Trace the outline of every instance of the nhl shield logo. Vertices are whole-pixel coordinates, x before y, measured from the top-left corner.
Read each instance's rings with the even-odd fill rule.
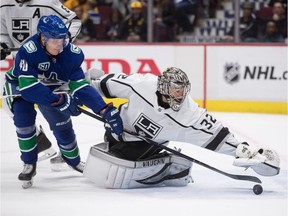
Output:
[[[12,35],[14,39],[21,43],[29,37],[31,36],[30,31],[31,29],[30,22],[29,18],[25,19],[26,18],[12,18]]]
[[[226,63],[224,67],[224,78],[227,83],[232,84],[238,82],[240,78],[240,65],[237,63]]]

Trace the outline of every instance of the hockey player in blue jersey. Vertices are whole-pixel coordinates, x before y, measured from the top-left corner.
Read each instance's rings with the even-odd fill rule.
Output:
[[[106,104],[96,90],[89,85],[85,78],[81,65],[84,59],[84,55],[80,48],[66,41],[68,30],[61,19],[54,15],[40,17],[37,29],[37,34],[28,39],[26,43],[21,46],[16,56],[14,64],[14,69],[6,73],[5,94],[16,96],[10,102],[10,108],[14,115],[13,119],[16,127],[16,131],[21,154],[21,159],[24,163],[24,170],[19,174],[18,179],[24,181],[23,186],[24,188],[32,186],[32,178],[36,175],[37,153],[36,131],[35,120],[37,113],[33,105],[37,103],[39,109],[47,121],[57,141],[62,157],[68,165],[80,172],[83,172],[84,164],[80,159],[79,151],[70,116],[78,116],[80,113],[77,108],[78,105],[85,105],[104,118],[116,134],[122,135],[123,125],[118,109],[111,104]],[[68,93],[63,91],[68,89]]]

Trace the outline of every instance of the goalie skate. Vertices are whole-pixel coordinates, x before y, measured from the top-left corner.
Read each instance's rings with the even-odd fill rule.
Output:
[[[39,162],[50,158],[54,156],[57,152],[52,148],[52,145],[50,141],[45,134],[41,125],[39,127],[39,135],[38,133],[37,138],[38,156],[38,160]]]
[[[33,186],[33,178],[36,174],[36,164],[24,164],[24,166],[23,171],[19,174],[18,178],[22,183],[22,188],[25,189],[29,188]]]

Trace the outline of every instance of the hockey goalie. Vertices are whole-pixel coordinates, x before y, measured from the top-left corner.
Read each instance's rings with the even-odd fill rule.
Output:
[[[236,157],[233,165],[252,169],[257,173],[264,176],[273,176],[279,174],[280,160],[278,154],[273,150],[238,141],[230,131],[211,115],[197,105],[189,95],[191,85],[185,72],[178,68],[169,67],[159,77],[152,74],[133,74],[128,76],[124,74],[112,74],[104,75],[103,70],[91,69],[86,72],[86,78],[95,89],[107,98],[127,98],[128,102],[120,106],[119,110],[125,130],[139,135],[135,136],[125,132],[119,137],[108,128],[105,135],[105,142],[92,147],[89,154],[84,171],[84,175],[99,186],[107,188],[127,188],[161,186],[186,186],[191,180],[191,172],[192,162],[172,154],[163,153],[159,147],[150,144],[144,140],[139,138],[140,136],[158,143],[167,145],[169,141],[178,141],[196,145],[206,149]]]

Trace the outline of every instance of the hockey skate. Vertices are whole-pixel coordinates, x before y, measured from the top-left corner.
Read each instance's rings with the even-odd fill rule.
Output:
[[[85,165],[85,162],[80,161],[80,162],[77,166],[73,167],[74,166],[69,166],[62,157],[60,151],[57,156],[53,158],[50,159],[51,166],[51,170],[56,172],[67,171],[71,170],[71,168],[81,173],[83,173]]]
[[[21,182],[22,180],[23,185],[22,183],[22,188],[25,189],[32,187],[33,183],[33,178],[36,174],[36,163],[34,164],[24,164],[24,167],[22,172],[18,175],[18,178]]]
[[[69,171],[70,169],[70,168],[63,158],[62,157],[60,152],[59,152],[56,157],[51,158],[50,161],[51,166],[51,170],[57,172],[65,171]]]
[[[57,153],[52,147],[52,145],[50,141],[45,134],[41,125],[40,125],[37,137],[38,155],[38,161],[42,161],[48,159],[52,157]]]
[[[85,162],[80,161],[80,162],[77,166],[73,167],[71,166],[73,169],[81,173],[83,173],[85,166]]]

